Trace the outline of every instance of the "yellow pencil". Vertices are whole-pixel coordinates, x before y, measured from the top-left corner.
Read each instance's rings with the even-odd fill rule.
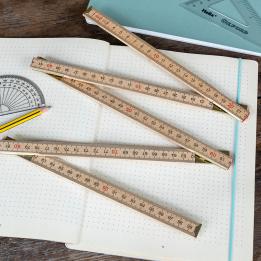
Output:
[[[48,107],[41,107],[43,108],[38,108],[30,112],[7,123],[2,125],[0,125],[0,133],[2,133],[21,124],[30,120],[40,115],[48,110]]]

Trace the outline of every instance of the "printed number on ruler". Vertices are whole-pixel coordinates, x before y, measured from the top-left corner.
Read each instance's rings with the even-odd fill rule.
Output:
[[[113,21],[100,12],[90,7],[83,15],[93,20],[96,24],[109,33],[148,58],[164,69],[172,75],[176,77],[188,86],[224,110],[239,120],[243,121],[249,116],[249,111],[222,94],[216,89],[205,81],[201,79],[197,76],[161,52],[134,34],[130,32],[117,23]]]
[[[173,141],[182,147],[211,162],[223,168],[227,169],[231,166],[232,162],[232,157],[205,144],[199,141],[188,134],[168,124],[125,101],[99,88],[93,85],[82,82],[76,81],[72,79],[64,78],[60,77],[58,79],[72,87],[78,90],[117,111],[131,118],[162,135]]]
[[[198,237],[197,236],[202,225],[193,221],[169,209],[164,208],[152,202],[138,196],[123,189],[96,177],[86,172],[81,171],[75,168],[70,165],[63,162],[56,158],[52,157],[32,156],[33,157],[24,156],[24,158],[32,162],[61,176],[79,184],[104,196],[116,201],[141,213],[177,229],[194,237]]]

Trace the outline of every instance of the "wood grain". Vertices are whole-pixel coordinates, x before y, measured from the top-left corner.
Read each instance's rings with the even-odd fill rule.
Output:
[[[0,37],[88,37],[105,40],[113,44],[120,44],[120,42],[95,26],[86,24],[82,15],[84,10],[87,5],[87,1],[77,0],[64,1],[60,0],[0,0]],[[119,261],[136,260],[128,258],[111,256],[94,253],[71,250],[67,249],[64,244],[45,241],[24,239],[8,238],[0,238],[0,260],[80,260],[102,261],[110,260]],[[147,36],[141,37],[158,48],[181,52],[208,54],[253,59],[259,62],[259,87],[258,98],[261,96],[261,58],[210,48],[169,40]],[[258,117],[257,134],[256,157],[256,183],[255,206],[255,222],[254,245],[254,261],[261,261],[261,103],[259,98],[258,100]]]

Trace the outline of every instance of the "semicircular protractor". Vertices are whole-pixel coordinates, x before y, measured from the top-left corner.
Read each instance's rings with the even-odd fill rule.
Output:
[[[38,86],[33,82],[27,78],[15,75],[2,75],[0,78],[0,116],[9,114],[28,110],[44,106],[45,104],[45,100],[42,92]]]

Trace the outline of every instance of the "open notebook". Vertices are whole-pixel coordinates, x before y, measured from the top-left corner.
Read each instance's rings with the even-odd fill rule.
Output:
[[[69,248],[157,260],[186,261],[198,260],[203,261],[252,260],[252,249],[254,205],[255,142],[257,77],[257,63],[253,61],[211,56],[166,52],[166,53],[216,86],[227,95],[250,107],[250,118],[244,123],[237,122],[228,115],[126,91],[112,89],[110,91],[186,131],[205,142],[217,148],[233,152],[235,159],[235,165],[227,171],[210,164],[192,164],[100,159],[66,158],[71,162],[80,167],[163,205],[177,210],[181,213],[203,224],[200,233],[196,239],[83,188],[36,166],[16,156],[0,155],[0,235],[5,236],[44,239],[65,242]],[[176,146],[160,136],[87,97],[73,90],[48,76],[30,69],[32,56],[40,56],[57,61],[105,71],[152,82],[175,88],[184,89],[183,85],[127,47],[111,46],[106,42],[89,39],[63,39],[0,39],[0,74],[12,74],[21,75],[32,80],[41,88],[47,104],[53,108],[46,114],[4,134],[16,138],[58,140],[85,142],[107,142],[149,145]],[[5,118],[1,116],[0,121],[4,122]]]

